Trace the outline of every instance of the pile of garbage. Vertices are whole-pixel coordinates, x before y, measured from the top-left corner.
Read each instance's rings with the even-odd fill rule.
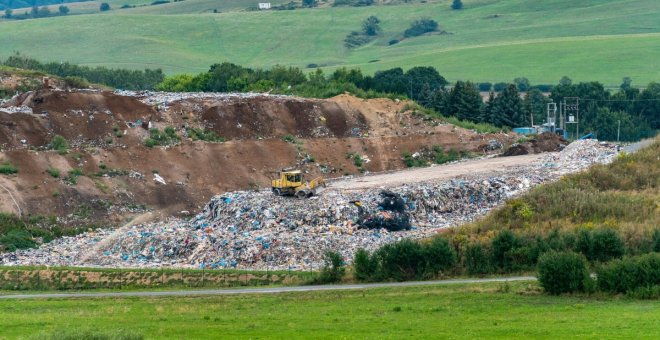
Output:
[[[618,146],[605,142],[600,142],[594,139],[586,139],[572,142],[559,153],[546,155],[543,159],[543,165],[556,168],[560,175],[581,170],[594,164],[607,164],[613,161],[618,152]]]
[[[270,99],[292,99],[293,97],[282,95],[272,95],[268,93],[244,92],[246,93],[232,92],[223,93],[205,92],[165,92],[143,91],[115,90],[116,95],[135,97],[142,102],[151,106],[157,106],[162,110],[167,110],[170,105],[177,102],[190,100],[198,102],[206,100],[223,101],[228,101],[238,99],[249,99],[263,97],[267,97]]]
[[[282,269],[306,270],[322,266],[324,253],[328,250],[340,251],[349,262],[359,247],[371,251],[385,244],[408,238],[416,239],[430,237],[443,228],[463,224],[483,215],[507,199],[518,195],[536,185],[556,179],[563,173],[579,170],[595,162],[612,161],[613,149],[593,141],[579,141],[557,154],[548,156],[542,162],[518,168],[497,176],[464,176],[445,181],[418,182],[389,188],[374,188],[359,190],[328,189],[317,196],[304,200],[273,195],[270,191],[245,191],[231,192],[213,197],[200,214],[188,220],[172,219],[164,222],[143,224],[112,230],[101,230],[55,240],[36,249],[22,250],[0,256],[0,263],[7,265],[54,265],[122,267],[154,267]]]
[[[4,112],[10,114],[22,113],[23,114],[33,114],[33,109],[27,106],[7,106],[5,107],[0,107],[0,112]]]

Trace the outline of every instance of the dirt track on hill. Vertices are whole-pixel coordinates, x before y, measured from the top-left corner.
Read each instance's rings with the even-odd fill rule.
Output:
[[[388,173],[369,175],[355,178],[338,180],[331,183],[328,187],[342,190],[361,189],[375,187],[383,187],[400,185],[408,183],[412,183],[448,179],[461,176],[490,174],[495,175],[504,172],[509,171],[513,168],[526,165],[539,160],[545,155],[542,154],[535,154],[519,156],[490,158],[471,160],[444,165],[440,165],[423,168],[411,169],[396,171]]]

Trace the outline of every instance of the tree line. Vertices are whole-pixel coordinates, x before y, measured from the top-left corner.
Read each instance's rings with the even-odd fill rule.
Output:
[[[460,80],[451,84],[432,66],[416,66],[405,71],[399,67],[378,71],[371,75],[364,75],[360,69],[339,68],[327,74],[321,69],[308,73],[299,67],[276,65],[268,69],[246,67],[227,62],[212,65],[209,70],[196,75],[182,74],[166,77],[160,69],[146,69],[142,71],[81,66],[69,63],[42,63],[34,59],[17,54],[2,61],[2,65],[39,71],[63,77],[79,77],[91,82],[128,90],[154,90],[180,92],[268,92],[297,95],[305,97],[326,98],[348,92],[363,98],[383,97],[412,99],[431,112],[480,124],[488,124],[500,127],[517,127],[543,124],[546,119],[546,107],[549,102],[561,103],[565,98],[576,97],[580,99],[580,132],[594,132],[598,139],[631,141],[654,135],[660,127],[660,83],[650,82],[643,90],[633,87],[631,78],[624,78],[619,90],[614,92],[607,89],[600,82],[582,82],[574,84],[569,77],[564,77],[555,85],[533,85],[524,77],[515,78],[511,83],[476,83]],[[485,101],[482,96],[484,92],[489,92]]]
[[[152,90],[166,78],[161,69],[130,70],[126,69],[112,69],[101,66],[95,67],[81,66],[67,62],[61,63],[51,62],[47,63],[43,63],[36,60],[16,53],[0,63],[5,66],[38,71],[66,78],[73,80],[81,78],[87,81],[94,83],[107,85],[115,88],[131,90]]]
[[[568,97],[580,97],[580,131],[593,132],[601,139],[616,140],[618,134],[621,140],[635,140],[653,135],[660,127],[660,84],[652,82],[643,90],[632,87],[630,78],[625,78],[618,92],[607,90],[600,82],[583,82],[575,84],[567,77],[562,78],[557,85],[532,86],[527,78],[519,77],[509,84],[474,83],[469,81],[457,81],[451,85],[434,67],[414,67],[406,71],[401,68],[394,68],[375,72],[373,76],[364,74],[358,69],[339,68],[327,75],[320,69],[306,75],[302,69],[295,67],[275,66],[271,69],[249,68],[227,62],[212,65],[209,71],[195,75],[177,75],[166,79],[157,88],[164,91],[200,91],[217,92],[272,91],[276,93],[294,94],[309,97],[328,97],[348,92],[364,97],[386,96],[391,97],[407,97],[416,101],[424,107],[446,115],[477,123],[485,123],[501,127],[514,127],[539,125],[545,122],[547,102],[559,103]],[[484,101],[481,92],[489,91],[488,99]]]

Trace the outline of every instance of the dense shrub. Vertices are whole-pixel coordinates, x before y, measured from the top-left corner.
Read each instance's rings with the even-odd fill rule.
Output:
[[[332,251],[325,252],[324,265],[317,280],[316,279],[315,283],[335,283],[340,282],[345,272],[345,264],[342,257],[340,253]]]
[[[660,285],[660,253],[650,253],[644,255],[615,260],[601,266],[597,271],[597,282],[599,289],[609,292],[624,293],[644,287],[650,287],[656,285]]]
[[[594,230],[592,237],[592,260],[604,262],[616,258],[621,258],[624,254],[624,244],[620,237],[615,230],[606,228]]]
[[[369,253],[363,249],[359,249],[354,256],[353,265],[354,274],[355,278],[359,281],[369,281],[374,276],[375,269],[371,261]]]
[[[50,146],[50,148],[57,151],[61,155],[68,153],[68,150],[69,146],[68,142],[63,136],[59,135],[55,135],[51,141]]]
[[[12,230],[7,233],[1,236],[0,237],[0,251],[6,251],[11,252],[17,249],[21,249],[30,248],[36,247],[36,243],[32,239],[31,235],[25,230]]]
[[[419,36],[426,33],[436,31],[438,30],[438,23],[430,18],[422,18],[415,21],[409,28],[404,31],[404,36],[408,38],[412,37]]]
[[[467,270],[469,274],[473,275],[478,274],[485,274],[491,272],[490,261],[489,255],[486,249],[481,243],[476,242],[468,245],[465,252],[465,265]]]
[[[406,281],[416,279],[421,279],[423,276],[424,268],[426,263],[423,248],[420,243],[406,239],[396,243],[385,245],[376,251],[373,256],[376,261],[376,277],[382,280]]]
[[[63,79],[66,87],[76,89],[86,88],[89,87],[89,84],[84,78],[76,76],[68,76]]]
[[[380,248],[370,255],[366,251],[361,249],[355,254],[354,271],[356,279],[363,281],[400,281],[426,279],[433,278],[440,274],[453,270],[456,265],[456,255],[450,244],[446,239],[438,237],[423,243],[406,239],[392,244],[388,244]]]
[[[493,265],[500,270],[511,271],[514,267],[512,254],[512,250],[517,246],[518,242],[515,234],[510,230],[504,229],[493,239],[491,247],[492,251],[492,255],[491,260]]]
[[[424,275],[429,278],[434,277],[438,274],[450,270],[456,263],[456,255],[453,249],[445,238],[435,237],[429,243],[424,245],[423,250],[426,264]]]
[[[538,265],[538,278],[539,282],[545,291],[551,294],[557,295],[563,293],[582,292],[590,283],[587,281],[591,280],[587,268],[587,261],[583,255],[571,252],[549,252],[544,254],[539,258]]]

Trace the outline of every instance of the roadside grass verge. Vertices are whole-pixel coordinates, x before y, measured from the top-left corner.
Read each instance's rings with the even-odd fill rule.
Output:
[[[660,317],[660,302],[594,295],[551,296],[542,294],[537,284],[532,282],[464,284],[417,287],[303,292],[271,294],[199,297],[42,299],[15,301],[0,301],[0,328],[7,339],[36,334],[47,338],[59,334],[130,334],[147,338],[280,337],[285,338],[294,337],[336,338],[349,337],[371,338],[432,337],[456,337],[483,338],[516,336],[536,338],[597,337],[655,338],[660,336],[657,321]]]

